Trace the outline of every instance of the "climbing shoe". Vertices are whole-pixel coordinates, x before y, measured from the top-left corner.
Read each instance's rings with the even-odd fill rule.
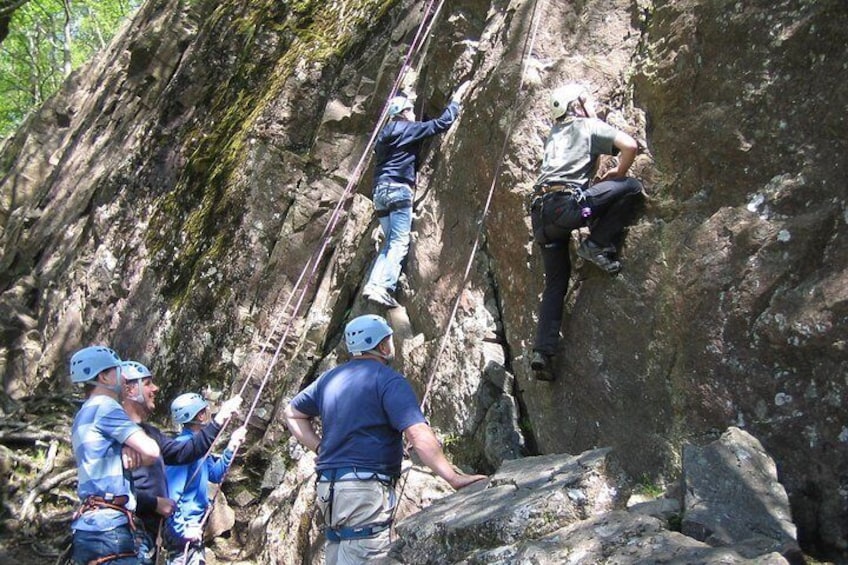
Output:
[[[533,355],[530,365],[535,374],[537,380],[552,381],[554,380],[554,376],[551,371],[552,366],[551,361],[551,356],[537,350]]]
[[[381,287],[367,287],[363,292],[363,296],[370,301],[389,308],[395,308],[401,305],[389,294],[387,290]]]
[[[616,249],[612,246],[601,247],[590,240],[586,239],[577,247],[577,255],[581,258],[592,263],[610,275],[616,275],[621,269],[621,265],[619,261],[611,259],[608,254]]]

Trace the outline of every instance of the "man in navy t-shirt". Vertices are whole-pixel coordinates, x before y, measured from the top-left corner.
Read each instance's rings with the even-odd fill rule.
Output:
[[[457,472],[448,461],[420,409],[414,391],[404,377],[388,365],[394,357],[393,332],[384,319],[375,315],[365,315],[354,319],[345,327],[345,342],[353,360],[325,373],[295,397],[285,409],[286,424],[297,440],[318,455],[317,471],[318,475],[317,502],[324,516],[327,538],[326,563],[362,563],[380,554],[389,544],[389,530],[395,504],[394,484],[401,470],[404,435],[424,463],[456,490],[487,477]],[[312,423],[317,416],[321,418],[323,436],[318,435]]]

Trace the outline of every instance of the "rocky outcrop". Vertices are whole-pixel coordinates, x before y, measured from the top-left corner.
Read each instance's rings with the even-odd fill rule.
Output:
[[[733,428],[704,449],[692,447],[684,461],[685,492],[683,499],[657,498],[656,502],[670,502],[675,509],[665,520],[652,515],[646,503],[631,505],[624,510],[624,495],[630,488],[608,450],[591,450],[578,456],[550,455],[507,461],[492,477],[487,485],[474,486],[441,499],[396,526],[397,539],[382,564],[412,563],[515,564],[523,563],[562,564],[607,563],[611,564],[656,563],[696,564],[705,563],[772,564],[805,563],[796,542],[786,494],[773,472],[774,464],[752,436]],[[715,480],[706,480],[712,474]]]
[[[848,557],[844,404],[848,299],[844,170],[846,13],[840,0],[767,2],[692,0],[551,2],[462,0],[446,6],[414,64],[418,112],[434,116],[463,79],[473,82],[458,125],[424,152],[416,200],[416,234],[397,311],[389,314],[399,334],[400,367],[430,404],[429,417],[460,464],[489,471],[521,455],[574,452],[610,445],[628,474],[670,484],[681,472],[684,444],[702,445],[732,424],[751,432],[774,457],[788,494],[802,547],[821,556]],[[84,343],[105,342],[154,368],[166,400],[189,388],[264,390],[252,415],[251,464],[263,475],[288,441],[277,412],[286,399],[336,360],[341,326],[350,316],[374,310],[358,296],[374,247],[368,172],[357,180],[358,162],[423,15],[418,2],[363,0],[241,3],[149,0],[123,34],[3,144],[0,159],[0,362],[5,415],[26,395],[71,392],[63,377],[69,353]],[[628,130],[645,146],[632,172],[646,182],[647,206],[625,237],[622,274],[612,280],[576,262],[553,384],[534,380],[528,364],[543,269],[529,238],[525,204],[548,125],[546,96],[552,86],[576,78],[590,83],[608,120]],[[245,480],[251,502],[239,512],[273,517],[251,528],[252,541],[304,531],[274,513],[286,473],[272,473],[262,487]],[[296,486],[281,496],[301,512],[309,497]],[[292,293],[302,274],[308,284],[302,295]],[[488,216],[482,214],[493,186]],[[329,240],[324,229],[337,220]]]

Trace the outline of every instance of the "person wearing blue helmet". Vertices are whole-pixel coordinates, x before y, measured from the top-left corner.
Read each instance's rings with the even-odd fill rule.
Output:
[[[170,437],[147,421],[156,407],[155,396],[159,389],[150,370],[144,365],[136,361],[125,361],[121,364],[125,389],[122,404],[131,420],[139,425],[160,447],[161,455],[154,464],[140,466],[132,470],[133,489],[137,499],[137,515],[141,523],[136,532],[138,543],[138,564],[155,564],[157,555],[156,540],[162,520],[170,516],[175,508],[175,501],[168,497],[168,487],[166,478],[165,465],[180,465],[192,463],[204,457],[220,431],[223,423],[237,411],[242,401],[241,396],[236,396],[223,403],[220,409],[213,419],[188,441],[179,441]]]
[[[71,431],[73,451],[78,471],[78,493],[81,503],[72,521],[73,540],[72,559],[74,563],[107,562],[120,565],[137,563],[137,548],[133,533],[136,502],[125,468],[137,464],[153,464],[160,455],[160,449],[154,440],[148,436],[140,426],[131,420],[120,403],[124,385],[122,361],[112,349],[98,345],[84,348],[73,354],[70,364],[71,382],[84,386],[86,399],[74,418]],[[122,450],[125,446],[133,449],[134,457],[123,456]]]
[[[461,100],[470,83],[465,82],[457,89],[447,107],[437,119],[416,122],[412,100],[404,95],[396,96],[390,100],[387,112],[389,120],[379,133],[374,150],[375,159],[373,189],[373,200],[375,209],[385,240],[373,266],[363,292],[365,298],[378,304],[392,308],[399,305],[392,295],[395,290],[409,247],[412,219],[413,192],[416,179],[419,153],[423,141],[448,130],[458,117]]]
[[[243,442],[247,431],[244,425],[232,432],[227,446],[221,456],[208,456],[204,459],[186,464],[167,464],[166,469],[169,497],[176,502],[176,508],[165,524],[163,535],[168,565],[197,565],[205,563],[205,550],[202,539],[202,529],[210,504],[208,483],[220,483],[232,463],[235,453]],[[191,443],[204,430],[211,418],[206,400],[198,393],[186,393],[175,398],[171,405],[171,415],[174,421],[184,427],[175,441],[181,443]]]
[[[423,463],[457,490],[487,477],[480,475],[469,475],[455,470],[445,456],[436,437],[425,420],[412,387],[403,376],[389,366],[395,354],[391,328],[381,316],[363,315],[347,323],[344,334],[346,345],[353,359],[325,373],[293,398],[284,411],[287,427],[299,442],[317,454],[317,503],[324,517],[325,532],[328,543],[325,554],[326,564],[363,563],[382,553],[389,545],[389,534],[396,502],[395,483],[401,471],[404,435]],[[314,423],[320,417],[322,434],[317,433]]]

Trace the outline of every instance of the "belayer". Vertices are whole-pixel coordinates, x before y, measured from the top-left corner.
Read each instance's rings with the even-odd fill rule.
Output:
[[[317,504],[322,512],[327,540],[325,559],[327,565],[348,565],[364,563],[377,557],[389,547],[390,531],[397,501],[395,485],[401,471],[404,436],[425,465],[457,490],[488,477],[458,472],[447,460],[435,435],[424,418],[412,387],[405,377],[390,367],[395,355],[392,329],[381,316],[365,315],[351,320],[344,329],[345,343],[353,359],[328,371],[294,397],[284,410],[287,426],[297,441],[317,454]],[[314,422],[320,418],[320,434]]]
[[[642,192],[642,183],[626,175],[636,156],[638,147],[634,138],[597,118],[592,98],[584,84],[570,83],[553,91],[550,97],[550,109],[554,123],[545,144],[540,174],[535,184],[531,210],[531,220],[534,240],[540,245],[545,275],[545,284],[539,310],[538,323],[531,366],[540,380],[553,380],[550,370],[551,359],[557,350],[563,311],[563,303],[568,287],[571,271],[569,244],[572,230],[588,225],[591,235],[578,246],[577,255],[613,276],[621,270],[616,246]],[[600,155],[618,155],[618,163],[593,182]]]

